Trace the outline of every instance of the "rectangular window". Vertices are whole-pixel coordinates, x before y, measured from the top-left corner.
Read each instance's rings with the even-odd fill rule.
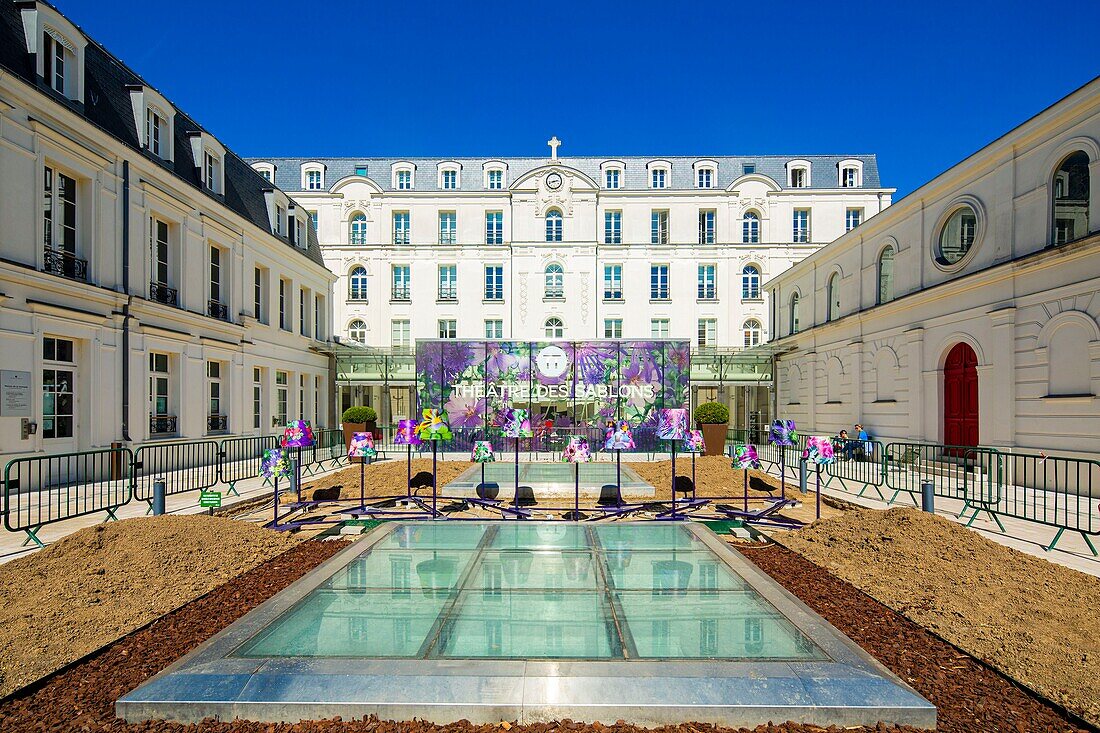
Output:
[[[712,347],[717,345],[717,320],[713,318],[698,319],[697,338],[699,347]]]
[[[281,329],[290,331],[290,324],[287,297],[288,282],[280,277],[279,284],[279,325]]]
[[[747,175],[756,173],[756,168],[755,163],[742,163],[742,175]]]
[[[320,417],[322,413],[321,396],[321,379],[318,375],[314,377],[313,413],[315,425],[320,423]]]
[[[279,235],[285,235],[285,226],[286,212],[284,208],[278,205],[276,206],[275,229],[275,233]]]
[[[310,211],[306,210],[311,224],[315,232],[318,230],[318,211]]]
[[[713,170],[709,168],[702,168],[697,171],[697,188],[712,188],[713,184]]]
[[[355,175],[363,177],[367,176],[368,171],[368,167],[365,165],[356,165],[354,171],[355,169]]]
[[[665,339],[669,337],[670,327],[670,321],[666,318],[658,318],[656,319],[651,319],[651,338],[658,339]]]
[[[212,419],[218,417],[225,417],[222,413],[222,367],[220,362],[210,360],[207,364],[208,390],[208,431],[220,431],[226,429],[226,425],[219,420]]]
[[[605,244],[622,244],[622,212],[618,210],[611,211],[605,211],[605,236],[604,240]]]
[[[66,59],[64,46],[57,42],[48,32],[43,34],[43,77],[46,83],[54,90],[64,95],[66,93],[65,78]]]
[[[857,169],[852,167],[845,167],[841,173],[841,187],[852,188],[857,187]]]
[[[155,155],[159,157],[164,157],[162,153],[164,143],[165,131],[165,120],[151,107],[146,109],[146,120],[147,148]]]
[[[699,215],[699,244],[714,244],[716,235],[716,210],[700,210]]]
[[[70,365],[74,363],[74,341],[49,337],[43,337],[43,359],[47,362],[60,362],[61,364],[47,364],[42,373],[42,434],[45,439],[74,437],[75,371]]]
[[[204,184],[207,189],[215,193],[219,193],[218,187],[219,171],[220,166],[218,157],[208,151],[204,151]]]
[[[299,293],[299,331],[301,336],[309,336],[309,329],[308,316],[309,312],[308,303],[309,298],[308,294],[308,290],[304,288],[300,288]]]
[[[503,299],[504,295],[503,284],[503,265],[487,265],[485,268],[485,299],[498,301]]]
[[[85,281],[87,275],[85,261],[75,258],[77,243],[77,185],[74,179],[47,166],[44,170],[43,239],[45,254],[44,266],[47,272]]]
[[[806,187],[807,176],[805,168],[795,168],[790,171],[791,185],[792,188],[799,188]]]
[[[295,218],[294,222],[295,228],[293,242],[298,246],[304,248],[308,248],[308,241],[305,227],[305,223],[302,219]]]
[[[623,323],[622,319],[604,319],[604,338],[617,339],[621,339],[623,332]]]
[[[656,189],[662,189],[666,188],[667,180],[667,171],[662,168],[656,168],[651,170],[651,188]]]
[[[410,244],[411,223],[410,222],[410,213],[406,211],[398,211],[393,213],[393,244]]]
[[[318,170],[310,170],[306,172],[306,190],[320,190],[322,187],[322,173]]]
[[[442,189],[457,189],[457,171],[453,170],[446,170],[442,172]]]
[[[669,210],[653,210],[651,213],[651,244],[669,244]]]
[[[305,403],[306,395],[305,375],[299,374],[299,388],[298,393],[299,399],[298,410],[298,414],[303,420],[306,415]]]
[[[717,298],[716,275],[716,264],[700,264],[698,267],[698,292],[697,297],[702,300],[714,300]]]
[[[210,246],[208,315],[222,320],[227,318],[227,310],[223,302],[222,283],[222,250],[216,246]]]
[[[410,321],[406,319],[398,319],[391,321],[391,346],[398,348],[405,349],[409,348],[411,344],[410,331]]]
[[[857,208],[850,208],[846,210],[845,231],[850,231],[860,225],[862,221],[863,209]]]
[[[395,301],[409,301],[411,288],[410,265],[393,265],[391,270],[392,276],[392,282],[391,299]]]
[[[262,425],[262,408],[263,404],[262,389],[262,369],[254,366],[253,371],[252,402],[253,419],[252,424],[253,429],[260,429]]]
[[[604,294],[603,296],[605,300],[621,300],[623,297],[623,286],[622,282],[623,268],[621,264],[606,264],[604,268],[603,283],[604,281]]]
[[[485,321],[485,337],[489,339],[503,339],[503,321],[499,319],[490,319]]]
[[[653,300],[667,300],[670,298],[669,279],[669,265],[665,264],[651,265],[651,293],[650,298]]]
[[[810,211],[806,209],[796,209],[793,213],[793,224],[792,241],[795,243],[808,243],[810,240]]]
[[[169,227],[167,223],[154,218],[152,222],[151,240],[151,249],[153,269],[153,280],[156,284],[166,288],[169,283]]]
[[[253,288],[254,292],[254,307],[253,314],[257,321],[265,324],[267,323],[264,293],[265,273],[261,267],[254,267],[254,284]]]
[[[440,212],[439,217],[439,240],[441,244],[455,244],[457,236],[456,212]]]
[[[149,357],[150,385],[150,412],[152,417],[161,418],[170,416],[170,364],[169,354],[150,352]],[[174,427],[166,421],[152,420],[151,425],[153,433],[166,433],[175,432]]]
[[[442,301],[453,301],[457,300],[457,265],[440,265],[438,269],[439,284],[438,297]]]
[[[438,321],[438,337],[442,339],[453,339],[457,338],[457,329],[456,320],[452,319],[444,319]]]
[[[503,171],[499,170],[490,170],[488,173],[488,188],[492,190],[501,190],[503,187]]]
[[[289,386],[288,373],[283,371],[276,371],[276,425],[284,425],[288,422]]]
[[[401,170],[396,172],[397,186],[397,190],[412,190],[412,172],[408,170]]]
[[[609,169],[605,171],[605,187],[608,189],[620,189],[620,169]]]
[[[486,244],[503,244],[503,212],[499,211],[486,212],[485,218],[486,224]]]
[[[324,340],[325,336],[324,328],[324,324],[322,319],[324,310],[323,307],[323,296],[319,295],[314,295],[314,338],[317,340]]]

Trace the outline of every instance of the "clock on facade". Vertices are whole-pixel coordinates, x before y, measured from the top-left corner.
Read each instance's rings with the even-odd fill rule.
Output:
[[[546,184],[549,189],[553,190],[557,190],[561,187],[563,180],[561,175],[555,172],[556,173],[550,173],[546,178]]]

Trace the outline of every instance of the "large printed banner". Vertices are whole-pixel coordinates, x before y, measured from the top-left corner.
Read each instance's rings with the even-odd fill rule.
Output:
[[[687,407],[689,391],[690,355],[689,341],[502,342],[433,340],[417,342],[416,361],[420,409],[442,407],[447,410],[451,426],[469,428],[502,427],[505,421],[504,408],[518,407],[530,410],[532,421],[539,425],[550,419],[555,425],[603,426],[608,419],[625,419],[637,427],[656,426],[658,409]]]

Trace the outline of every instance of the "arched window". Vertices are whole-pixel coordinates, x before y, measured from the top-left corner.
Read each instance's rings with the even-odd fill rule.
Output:
[[[742,273],[742,299],[757,299],[761,297],[760,282],[760,272],[757,266],[750,264],[744,267]]]
[[[762,335],[762,327],[760,322],[755,319],[750,319],[745,321],[742,327],[744,339],[744,347],[748,348],[756,346],[760,343]]]
[[[977,216],[973,208],[968,205],[963,205],[956,209],[950,216],[940,230],[938,260],[941,264],[950,266],[960,262],[972,248],[975,241],[977,229]]]
[[[364,267],[360,266],[355,266],[349,274],[349,290],[348,299],[354,301],[367,300],[367,273]]]
[[[546,215],[546,242],[561,242],[563,239],[563,222],[562,213],[556,209],[550,209]]]
[[[1065,158],[1055,172],[1052,184],[1052,244],[1058,245],[1081,238],[1089,233],[1089,201],[1090,191],[1089,158],[1085,152],[1076,151]]]
[[[552,338],[559,339],[564,337],[564,328],[562,320],[555,317],[551,317],[545,321],[545,336],[548,338]]]
[[[560,264],[554,263],[547,266],[545,270],[545,286],[544,297],[550,299],[560,299],[564,298],[564,272],[563,268]]]
[[[350,222],[350,244],[366,244],[367,240],[367,219],[365,215],[361,213],[356,213],[352,218]]]
[[[760,240],[760,222],[759,215],[753,211],[747,211],[744,216],[743,223],[743,242],[748,243],[758,243]]]
[[[362,344],[366,344],[367,334],[367,326],[364,321],[357,319],[348,324],[348,332],[350,340]]]
[[[883,304],[892,300],[894,296],[893,281],[893,275],[895,251],[892,245],[887,245],[882,251],[879,256],[878,263],[878,304]]]
[[[798,308],[800,298],[798,292],[791,294],[789,309],[789,331],[791,335],[797,334],[799,331],[799,321]]]
[[[839,286],[840,277],[839,273],[833,273],[829,278],[827,282],[826,294],[827,298],[827,314],[826,321],[832,321],[839,317],[840,309],[840,297]]]

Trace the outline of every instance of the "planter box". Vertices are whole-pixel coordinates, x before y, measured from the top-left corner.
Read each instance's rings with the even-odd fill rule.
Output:
[[[705,444],[705,450],[704,455],[709,456],[719,456],[725,454],[725,444],[728,427],[727,423],[721,424],[701,424],[700,429],[702,430]]]

